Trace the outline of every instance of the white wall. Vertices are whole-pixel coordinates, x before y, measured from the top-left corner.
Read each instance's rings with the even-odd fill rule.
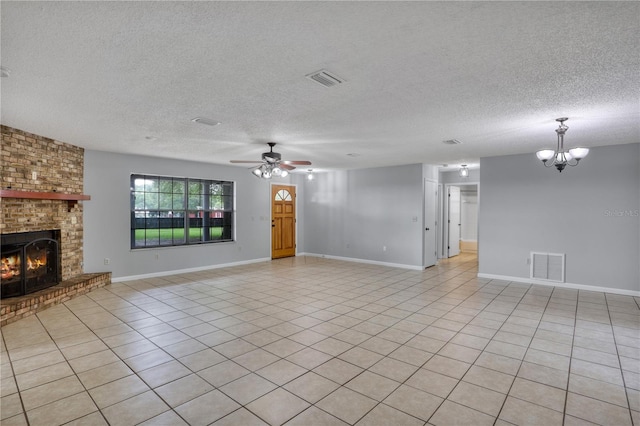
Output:
[[[91,196],[91,200],[84,202],[84,272],[111,271],[114,278],[142,275],[270,258],[270,188],[269,181],[260,180],[251,175],[247,169],[241,168],[150,157],[117,154],[87,150],[85,154],[84,191]],[[220,243],[152,249],[130,249],[130,177],[131,173],[226,180],[236,181],[236,241],[231,243]],[[104,257],[112,260],[109,265],[104,265]]]
[[[423,165],[417,164],[404,166],[320,173],[316,173],[314,181],[304,181],[304,251],[309,253],[409,266],[420,268],[423,261],[422,251],[423,241]]]
[[[442,184],[464,184],[475,183],[479,182],[480,178],[480,169],[469,169],[469,177],[463,177],[459,176],[459,172],[457,170],[449,171],[439,171],[439,182]]]
[[[530,251],[566,253],[566,283],[640,292],[640,219],[637,214],[640,207],[640,143],[593,148],[588,156],[576,167],[569,167],[559,174],[554,168],[545,169],[534,153],[481,159],[480,178],[482,189],[479,210],[479,274],[526,278],[530,277],[527,261]]]
[[[477,220],[478,210],[478,197],[477,190],[472,191],[468,190],[465,186],[461,186],[461,240],[466,241],[477,241],[477,234],[478,224]]]

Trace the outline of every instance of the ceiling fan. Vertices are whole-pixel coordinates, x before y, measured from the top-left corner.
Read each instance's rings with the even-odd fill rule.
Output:
[[[232,160],[229,162],[236,164],[243,163],[252,164],[259,163],[260,165],[253,169],[251,173],[260,178],[269,179],[273,176],[286,177],[291,170],[294,170],[296,165],[311,165],[311,161],[283,161],[281,158],[281,154],[273,151],[273,147],[277,144],[274,142],[267,142],[270,148],[269,152],[262,153],[262,160],[251,161],[239,160]]]

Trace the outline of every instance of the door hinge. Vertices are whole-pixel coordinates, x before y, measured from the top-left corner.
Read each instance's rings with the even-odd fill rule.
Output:
[[[450,249],[450,246],[447,246],[447,249]]]

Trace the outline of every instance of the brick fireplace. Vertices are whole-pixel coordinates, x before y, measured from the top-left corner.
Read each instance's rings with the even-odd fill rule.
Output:
[[[57,273],[61,282],[72,281],[76,284],[83,273],[83,217],[81,200],[89,198],[83,195],[84,161],[84,152],[83,148],[5,126],[0,126],[2,142],[0,150],[0,169],[2,197],[0,207],[0,233],[5,236],[23,233],[55,230],[59,239],[59,269]],[[7,304],[9,299],[2,299],[2,324],[7,323]],[[43,300],[50,300],[49,296],[42,294],[43,290],[32,294]],[[30,306],[39,304],[21,300],[24,309],[25,303]]]

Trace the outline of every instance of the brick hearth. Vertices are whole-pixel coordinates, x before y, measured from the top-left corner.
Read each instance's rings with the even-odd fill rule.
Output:
[[[97,288],[103,287],[111,282],[111,272],[105,273],[83,274],[62,282],[56,285],[43,290],[26,295],[17,297],[2,299],[0,302],[0,326],[4,326],[8,324],[41,311],[47,308],[67,301],[73,298],[87,293]]]

